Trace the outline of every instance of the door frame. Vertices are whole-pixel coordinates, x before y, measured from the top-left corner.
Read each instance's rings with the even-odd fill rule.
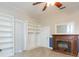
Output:
[[[14,18],[14,34],[15,34],[15,22],[21,22],[21,23],[24,23],[24,44],[23,45],[24,45],[24,47],[22,51],[19,51],[19,52],[22,52],[23,50],[26,50],[27,49],[27,37],[28,37],[28,31],[27,31],[29,29],[27,28],[27,21],[24,20],[18,19],[17,18]],[[18,53],[15,51],[15,46],[14,46],[14,53]],[[14,37],[14,45],[15,45],[15,37]],[[15,36],[15,35],[14,36]]]

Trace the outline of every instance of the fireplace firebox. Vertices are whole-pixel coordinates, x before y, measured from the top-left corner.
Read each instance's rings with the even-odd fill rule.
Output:
[[[57,41],[57,45],[58,49],[62,49],[67,52],[71,52],[71,42],[65,41]]]
[[[55,35],[57,34],[53,35],[53,43],[54,41],[53,46],[53,50],[59,52],[66,54],[72,55],[73,56],[77,56],[78,55],[77,46],[78,35],[71,34],[73,35],[70,34],[68,35],[69,34],[61,35]]]

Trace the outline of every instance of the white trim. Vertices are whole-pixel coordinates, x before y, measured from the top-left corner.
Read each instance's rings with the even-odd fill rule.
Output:
[[[27,49],[27,36],[28,34],[27,29],[28,31],[27,26],[27,21],[19,19],[14,17],[15,18],[15,22],[13,23],[18,22],[20,22],[24,24],[24,46],[23,50],[19,50],[18,52],[22,52],[22,51]],[[15,53],[17,53],[16,50]],[[15,26],[14,25],[14,27],[15,27]]]
[[[24,43],[25,41],[24,46],[24,50],[27,50],[27,46],[28,34],[28,22],[26,20],[24,23]]]
[[[15,40],[14,33],[14,23],[15,25],[14,21],[15,23],[14,17],[14,15],[12,19],[13,19],[13,56],[14,54],[14,38]]]

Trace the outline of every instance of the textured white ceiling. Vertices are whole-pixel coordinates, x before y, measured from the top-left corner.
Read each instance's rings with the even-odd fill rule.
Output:
[[[33,18],[37,18],[36,19],[45,17],[49,15],[49,16],[52,15],[52,17],[56,15],[54,14],[58,14],[63,12],[66,13],[71,13],[75,12],[79,10],[79,2],[66,2],[62,3],[67,7],[63,10],[60,10],[54,6],[51,6],[46,9],[46,11],[42,12],[42,7],[43,9],[44,4],[42,4],[35,6],[32,5],[33,2],[0,2],[0,11],[1,9],[4,10],[2,9],[7,10],[10,12],[22,14],[27,15]]]

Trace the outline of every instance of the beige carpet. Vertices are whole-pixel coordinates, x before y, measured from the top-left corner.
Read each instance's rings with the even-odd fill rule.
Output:
[[[51,50],[52,49],[41,47],[37,48],[27,51],[24,51],[20,53],[15,54],[14,58],[15,57],[74,57],[69,55],[68,55],[56,52]]]

